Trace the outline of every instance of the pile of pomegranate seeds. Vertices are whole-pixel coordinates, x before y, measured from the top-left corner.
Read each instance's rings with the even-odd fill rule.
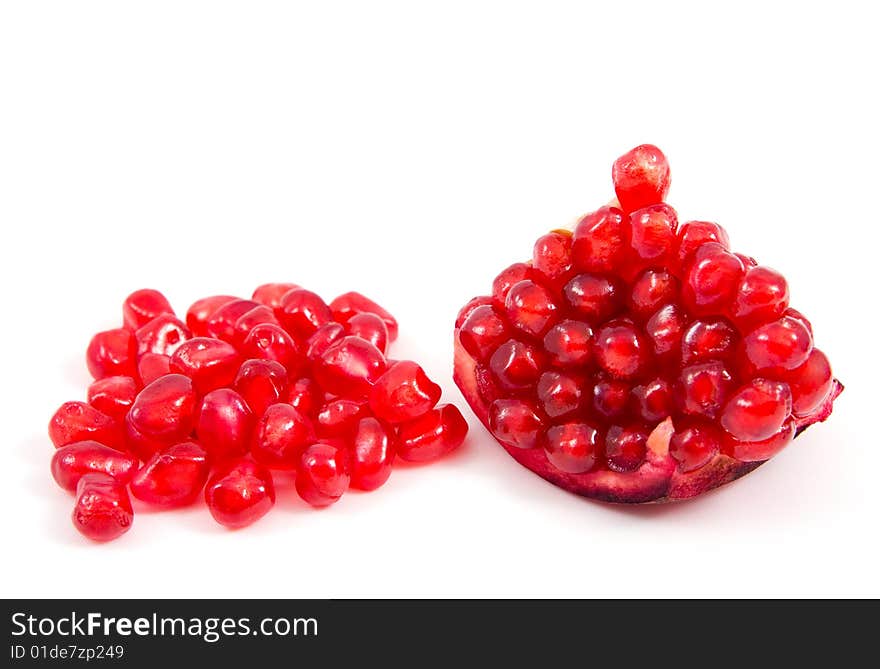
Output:
[[[49,421],[49,435],[56,448],[50,469],[59,486],[76,494],[73,523],[81,533],[94,540],[112,540],[129,530],[134,516],[129,493],[146,504],[167,508],[190,504],[203,496],[215,521],[230,528],[244,527],[266,514],[276,502],[272,470],[295,471],[295,488],[302,499],[317,508],[333,504],[350,487],[371,491],[387,482],[396,457],[417,463],[436,459],[458,447],[466,436],[467,424],[455,405],[438,405],[442,391],[416,363],[385,358],[398,333],[398,323],[385,309],[356,292],[345,293],[327,305],[318,295],[292,284],[277,283],[258,286],[251,300],[217,295],[196,301],[180,320],[162,293],[141,289],[130,295],[123,304],[123,327],[95,334],[87,349],[87,365],[95,380],[88,390],[88,402],[65,402]]]
[[[807,425],[826,419],[842,386],[833,378],[828,358],[814,346],[810,321],[789,306],[789,288],[783,275],[731,250],[727,232],[715,223],[700,221],[679,222],[676,211],[664,202],[671,181],[667,158],[654,146],[643,144],[615,161],[612,175],[618,202],[582,217],[573,231],[555,230],[536,240],[531,261],[512,264],[494,279],[491,295],[474,298],[461,310],[456,323],[456,381],[475,412],[514,458],[551,482],[582,495],[617,502],[647,502],[692,497],[745,474],[780,451]]]

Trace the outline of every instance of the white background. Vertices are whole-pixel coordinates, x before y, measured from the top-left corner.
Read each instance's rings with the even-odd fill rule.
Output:
[[[868,3],[501,3],[210,3],[5,2],[0,10],[0,216],[3,300],[2,352],[2,594],[8,596],[878,596],[877,316],[878,47]],[[452,322],[459,307],[509,263],[529,256],[534,238],[611,198],[610,164],[622,152],[646,140],[662,147],[673,163],[672,203],[684,218],[716,219],[729,229],[735,247],[786,273],[796,307],[807,314],[846,389],[828,423],[814,427],[771,463],[733,485],[693,502],[663,507],[615,508],[576,498],[540,480],[511,460],[467,411],[473,430],[460,452],[431,466],[399,468],[379,492],[349,495],[320,513],[305,506],[283,480],[274,512],[247,530],[229,533],[213,523],[205,507],[137,515],[133,531],[110,545],[93,545],[79,536],[68,521],[72,501],[49,477],[48,417],[63,400],[83,398],[89,380],[82,356],[92,332],[119,324],[121,299],[138,287],[158,287],[181,311],[203,294],[248,293],[262,281],[295,281],[330,297],[352,288],[374,297],[399,317],[402,335],[394,357],[415,357],[444,385],[446,399],[465,406],[451,379]]]

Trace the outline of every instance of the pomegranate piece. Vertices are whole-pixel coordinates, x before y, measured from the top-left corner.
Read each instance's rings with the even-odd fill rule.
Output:
[[[397,453],[401,459],[412,462],[425,462],[439,458],[458,448],[464,441],[468,428],[467,423],[456,405],[444,404],[415,419],[399,425],[397,432]]]
[[[297,285],[292,283],[266,283],[257,287],[254,291],[251,299],[274,310],[281,306],[282,299],[287,292],[301,288]]]
[[[538,237],[529,262],[513,263],[496,276],[488,294],[471,299],[459,312],[455,325],[455,380],[474,412],[512,457],[550,482],[581,495],[612,502],[639,503],[690,498],[742,476],[777,453],[806,427],[827,418],[843,386],[834,378],[826,355],[813,347],[814,334],[808,320],[790,306],[790,289],[783,275],[732,249],[727,231],[715,222],[689,221],[679,225],[676,211],[664,201],[670,185],[669,163],[657,147],[642,144],[615,161],[611,174],[620,206],[605,206],[579,219],[572,233],[555,230]],[[398,434],[398,455],[406,457],[405,439]]]
[[[149,353],[170,356],[187,340],[191,337],[191,333],[184,323],[171,314],[164,314],[158,316],[141,327],[135,333],[137,344],[138,355],[142,356]]]
[[[252,300],[235,299],[220,306],[207,320],[205,324],[205,336],[231,343],[236,343],[236,324],[240,318],[252,310],[262,305]]]
[[[390,476],[394,459],[396,454],[395,441],[395,435],[392,429],[375,418],[367,416],[359,421],[352,443],[350,468],[351,486],[363,490],[373,490],[383,485]]]
[[[227,462],[217,469],[209,479],[205,488],[205,498],[210,513],[219,524],[231,529],[237,529],[250,525],[268,513],[275,504],[275,492],[271,474],[268,469],[252,461],[245,459],[235,459]]]
[[[346,336],[336,342],[321,355],[315,366],[314,377],[325,391],[339,396],[355,398],[365,398],[369,396],[371,388],[386,370],[386,362],[383,354],[373,345],[360,337]]]
[[[331,322],[320,327],[306,340],[305,347],[305,356],[308,361],[313,363],[317,362],[332,345],[346,336],[346,331],[344,326],[335,322]]]
[[[195,432],[199,442],[204,448],[213,462],[221,461],[244,456],[249,450],[255,422],[253,413],[242,396],[233,390],[226,388],[221,388],[206,394],[202,400],[195,425]]]
[[[138,364],[138,376],[142,386],[148,385],[160,377],[171,373],[170,360],[170,356],[154,353],[147,353],[139,357]]]
[[[59,448],[54,452],[51,463],[51,474],[60,487],[66,490],[75,491],[82,476],[89,473],[102,473],[110,476],[124,485],[130,482],[139,467],[138,459],[131,454],[122,452],[94,441],[79,441]]]
[[[355,314],[366,313],[375,314],[381,318],[386,325],[389,343],[393,343],[398,337],[398,324],[396,320],[387,310],[368,298],[357,292],[349,292],[335,298],[329,305],[334,320],[345,325]]]
[[[111,376],[94,381],[87,390],[87,398],[90,405],[102,413],[110,417],[115,421],[122,421],[130,409],[138,392],[137,382],[133,378],[126,376]]]
[[[157,290],[149,289],[140,289],[130,294],[123,303],[123,321],[126,328],[132,331],[136,331],[157,317],[163,315],[174,316],[174,312],[166,297]]]
[[[302,361],[298,346],[295,341],[284,329],[277,325],[269,323],[265,323],[254,326],[240,347],[241,352],[246,359],[255,359],[270,360],[280,363],[291,374],[297,373],[300,369]]]
[[[320,327],[333,321],[334,317],[330,307],[316,294],[304,289],[295,289],[286,293],[281,300],[280,306],[275,310],[278,319],[282,325],[296,341],[303,341],[309,337]]]
[[[123,432],[118,424],[109,416],[96,409],[88,404],[78,401],[63,403],[50,419],[48,431],[52,443],[58,448],[72,443],[91,440],[115,448],[124,448],[125,442]]]
[[[232,345],[222,340],[204,337],[197,337],[184,342],[170,358],[170,371],[189,377],[198,393],[202,396],[215,389],[231,385],[241,364],[241,356]]]
[[[261,416],[270,405],[282,401],[287,392],[288,378],[286,369],[279,363],[267,360],[247,360],[241,366],[233,382],[233,387],[245,400],[256,416]]]
[[[370,409],[368,403],[362,400],[353,400],[338,398],[328,402],[319,410],[316,421],[319,434],[323,437],[337,437],[346,439],[352,436],[360,420],[369,415]]]
[[[383,320],[375,314],[369,313],[361,313],[355,315],[350,318],[347,324],[347,334],[359,337],[368,341],[384,354],[387,353],[389,341],[387,326]]]
[[[194,415],[196,407],[196,392],[192,381],[189,377],[179,374],[169,374],[158,379],[145,387],[137,396],[128,415],[129,424],[139,433],[168,445],[183,440],[189,436],[194,426]]]
[[[295,483],[296,491],[303,500],[312,506],[319,507],[329,506],[337,501],[349,486],[350,479],[348,459],[348,455],[344,450],[327,443],[318,442],[310,446],[303,452],[297,468]]]
[[[315,381],[307,376],[299,379],[289,387],[285,401],[298,410],[304,415],[311,417],[315,415],[320,407],[323,400],[323,392]]]
[[[91,340],[87,349],[86,358],[89,371],[95,379],[100,379],[110,376],[134,376],[137,369],[137,362],[138,344],[132,331],[126,328],[118,328],[97,333]]]
[[[277,403],[268,407],[257,423],[254,433],[251,448],[251,454],[258,463],[274,469],[292,469],[296,467],[303,452],[315,439],[315,431],[312,421],[289,404]]]
[[[185,322],[194,337],[204,337],[208,336],[207,322],[222,306],[239,299],[233,296],[223,295],[218,295],[199,299],[190,306],[186,313]]]
[[[131,493],[137,498],[151,505],[167,508],[188,505],[195,501],[204,488],[209,472],[208,456],[204,449],[197,443],[189,441],[176,444],[153,455],[135,475],[130,484]]]
[[[116,539],[130,529],[133,521],[133,511],[125,485],[106,473],[93,472],[81,475],[76,490],[76,499],[72,516],[73,523],[77,530],[89,539],[102,542]]]
[[[371,389],[369,400],[370,406],[375,416],[394,424],[414,419],[426,413],[436,405],[442,393],[440,386],[431,381],[419,365],[411,361],[400,361],[382,375]]]
[[[263,325],[275,325],[280,327],[280,324],[276,318],[273,311],[269,306],[261,305],[250,310],[237,319],[233,327],[232,342],[238,347],[240,347],[255,327]]]

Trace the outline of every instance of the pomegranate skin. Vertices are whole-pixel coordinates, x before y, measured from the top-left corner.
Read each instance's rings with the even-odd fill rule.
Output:
[[[129,530],[133,521],[133,512],[129,496],[124,484],[104,473],[87,473],[80,478],[76,490],[76,499],[72,517],[73,523],[77,530],[89,539],[100,542],[106,542],[117,538]]]
[[[50,467],[52,476],[61,488],[74,492],[82,476],[89,473],[101,473],[109,475],[124,485],[129,483],[137,471],[139,463],[135,456],[108,447],[95,441],[82,441],[69,444],[58,449],[54,452]]]
[[[205,488],[205,497],[208,508],[213,518],[220,524],[230,529],[239,529],[254,523],[268,513],[275,504],[275,490],[271,474],[268,469],[252,461],[245,459],[230,460],[217,469],[209,480]]]

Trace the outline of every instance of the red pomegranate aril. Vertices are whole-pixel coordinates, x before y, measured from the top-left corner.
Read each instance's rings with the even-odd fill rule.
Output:
[[[468,301],[465,306],[460,309],[456,319],[456,328],[461,328],[464,323],[474,310],[481,306],[490,306],[494,303],[492,297],[488,296],[477,296]]]
[[[812,338],[813,334],[813,330],[811,322],[800,312],[790,307],[785,310],[783,316],[787,317],[792,318],[801,322],[808,331]]]
[[[129,530],[133,521],[133,511],[125,484],[106,474],[96,472],[84,474],[79,480],[76,490],[76,499],[72,516],[73,524],[79,532],[88,538],[100,542],[109,541],[117,538]]]
[[[681,371],[676,386],[676,399],[680,410],[686,414],[713,418],[717,416],[735,387],[734,381],[730,373],[723,363],[719,361],[709,361],[686,366]]]
[[[509,338],[509,331],[505,322],[490,305],[479,305],[471,311],[460,327],[459,336],[462,345],[471,356],[479,362],[485,362],[496,348],[502,343]]]
[[[236,343],[236,324],[240,318],[255,308],[262,305],[252,300],[236,299],[221,305],[208,319],[205,325],[206,336],[216,339],[220,339],[229,343]]]
[[[580,408],[583,394],[582,388],[583,384],[582,380],[575,378],[568,374],[556,371],[550,371],[542,374],[537,384],[537,393],[538,401],[545,414],[553,419],[572,414]]]
[[[551,282],[557,282],[568,274],[572,266],[571,258],[572,234],[566,231],[554,231],[539,238],[536,242],[533,249],[533,267]]]
[[[179,374],[169,374],[158,379],[147,386],[139,393],[128,415],[128,419],[136,430],[148,437],[155,438],[170,443],[184,440],[191,434],[194,424],[194,415],[196,407],[196,392],[192,381],[189,377]]]
[[[298,346],[293,338],[284,329],[277,325],[269,323],[254,326],[245,339],[240,348],[242,355],[245,359],[259,359],[276,361],[286,368],[289,374],[295,374],[300,370],[301,360]]]
[[[297,468],[295,487],[300,497],[309,504],[315,507],[326,507],[336,502],[348,488],[350,480],[348,454],[343,450],[331,444],[319,442],[311,445],[303,453]]]
[[[255,424],[255,416],[242,396],[233,390],[226,388],[220,388],[205,395],[201,403],[196,422],[195,431],[199,442],[214,463],[245,455],[248,451]]]
[[[803,365],[807,360],[812,349],[812,338],[810,333],[801,321],[790,317],[785,317],[759,327],[744,337],[743,344],[746,357],[758,371],[777,368],[793,369]]]
[[[315,429],[310,419],[288,404],[278,403],[268,407],[257,423],[254,431],[251,448],[251,453],[255,461],[273,469],[294,469],[307,446],[312,443],[315,437]]]
[[[231,529],[238,529],[254,523],[271,510],[275,502],[275,492],[271,474],[268,469],[252,461],[245,459],[231,460],[218,469],[210,478],[205,489],[206,503],[213,518],[220,524]]]
[[[513,323],[514,327],[526,335],[535,338],[541,338],[552,325],[558,317],[559,308],[553,299],[550,291],[543,286],[530,280],[525,280],[512,285],[507,294],[505,300],[505,313],[509,322]]]
[[[114,448],[124,448],[124,440],[123,433],[119,425],[109,416],[99,411],[88,404],[78,401],[71,401],[61,405],[50,420],[48,431],[50,439],[57,448],[76,442],[92,440]]]
[[[131,454],[119,451],[95,441],[88,440],[69,444],[55,450],[51,462],[51,472],[58,485],[65,490],[75,491],[80,478],[87,473],[101,473],[109,475],[124,485],[130,481],[138,469],[139,464],[138,459]]]
[[[636,257],[640,259],[641,264],[651,264],[666,266],[674,255],[676,251],[678,219],[675,210],[670,206],[661,203],[651,205],[633,212],[630,217],[631,223],[631,245]]]
[[[500,313],[504,313],[506,308],[506,297],[512,287],[519,282],[533,279],[535,275],[533,268],[529,265],[525,263],[515,263],[502,271],[493,281],[492,288],[492,295],[493,305]]]
[[[648,431],[644,426],[637,424],[630,425],[612,425],[608,430],[605,441],[605,457],[609,469],[618,472],[629,472],[638,469],[645,460],[647,448]]]
[[[759,378],[744,385],[731,396],[721,413],[720,420],[722,427],[737,440],[751,442],[762,441],[769,438],[780,430],[785,420],[791,412],[792,400],[790,389],[785,383]]]
[[[351,437],[354,433],[360,420],[369,415],[370,411],[369,405],[364,401],[358,401],[347,399],[338,398],[325,403],[318,412],[316,420],[316,427],[321,437],[336,437],[345,440]]]
[[[191,338],[191,333],[184,323],[172,315],[165,314],[158,316],[137,330],[135,334],[138,349],[138,355],[142,356],[148,353],[170,356],[187,340]]]
[[[355,314],[347,323],[347,334],[359,337],[368,341],[384,354],[387,352],[389,342],[387,328],[384,321],[379,316],[369,313]]]
[[[627,382],[616,379],[600,379],[592,388],[591,400],[593,410],[601,416],[607,419],[618,419],[628,415],[630,406],[631,387]]]
[[[307,376],[299,379],[289,387],[285,401],[302,413],[304,415],[311,417],[315,415],[320,407],[323,400],[323,392],[315,381]]]
[[[717,223],[702,221],[691,221],[682,224],[677,233],[678,241],[678,257],[680,266],[684,267],[703,244],[710,242],[715,242],[724,250],[730,250],[730,242],[727,232]]]
[[[306,340],[305,347],[305,355],[306,359],[313,363],[319,360],[328,349],[334,344],[346,336],[346,331],[344,325],[334,322],[324,324],[320,327]]]
[[[573,320],[566,320],[558,323],[551,328],[544,337],[543,346],[550,364],[559,367],[565,368],[586,367],[592,360],[592,339],[593,333],[589,326],[582,322]]]
[[[304,289],[294,289],[285,294],[282,299],[279,307],[275,310],[276,316],[284,329],[288,331],[295,340],[303,341],[312,335],[320,327],[334,320],[330,307],[317,294]]]
[[[683,364],[688,364],[711,360],[725,360],[731,358],[735,352],[739,337],[734,327],[726,319],[719,318],[717,319],[709,319],[695,320],[687,329],[682,337],[681,354]]]
[[[345,324],[355,315],[359,313],[371,313],[377,315],[385,322],[388,333],[389,343],[393,343],[398,337],[398,324],[395,318],[385,309],[372,300],[359,293],[352,291],[339,296],[329,304],[333,320]]]
[[[675,432],[671,438],[669,446],[670,455],[677,461],[679,470],[686,473],[697,470],[710,462],[719,453],[722,442],[722,433],[714,424],[704,421],[685,420],[677,423]]]
[[[581,274],[573,278],[564,286],[563,293],[567,303],[582,318],[591,324],[598,325],[619,312],[623,308],[624,296],[620,281],[609,277],[591,274]]]
[[[170,437],[149,435],[139,430],[132,422],[130,412],[125,417],[123,425],[125,436],[125,445],[126,449],[136,455],[140,460],[145,461],[150,459],[154,453],[158,452],[184,437]]]
[[[561,471],[572,474],[580,474],[591,470],[596,462],[597,445],[600,437],[599,433],[593,426],[583,423],[565,423],[567,424],[553,426],[548,429],[544,441],[544,450],[547,458],[553,466]]]
[[[280,324],[274,314],[274,312],[269,306],[261,305],[250,310],[244,314],[235,322],[233,330],[233,343],[238,347],[240,347],[253,329],[258,326],[269,324],[281,327]]]
[[[327,349],[315,364],[314,375],[316,380],[326,392],[345,397],[366,398],[372,386],[386,370],[386,362],[382,353],[372,344],[358,337],[346,336]]]
[[[369,491],[376,489],[384,484],[390,476],[396,452],[394,434],[390,428],[374,417],[366,417],[360,420],[354,437],[352,441],[351,458],[351,487]]]
[[[233,387],[245,400],[256,416],[262,416],[269,406],[282,401],[286,396],[289,383],[286,369],[279,363],[274,361],[253,359],[245,361],[241,366],[234,378]]]
[[[131,330],[124,328],[118,328],[97,333],[92,338],[87,349],[86,358],[89,371],[96,380],[111,376],[132,376],[136,373],[138,344]]]
[[[496,438],[506,445],[522,449],[531,449],[537,445],[544,428],[544,423],[533,404],[525,400],[513,399],[498,399],[493,402],[489,409],[489,427]]]
[[[642,318],[647,319],[664,305],[675,303],[680,293],[680,285],[677,279],[670,273],[664,270],[649,269],[642,273],[633,284],[630,295],[630,307],[634,314]]]
[[[696,251],[694,259],[686,275],[683,293],[686,304],[699,313],[717,312],[726,308],[732,303],[745,269],[741,260],[734,255],[726,251],[718,243],[706,243]]]
[[[687,317],[683,310],[675,304],[669,304],[660,308],[650,317],[645,325],[645,333],[651,343],[652,352],[659,358],[666,359],[677,357],[680,351],[683,333],[687,323]]]
[[[466,437],[468,425],[458,408],[451,404],[442,404],[416,419],[400,424],[397,431],[397,454],[401,459],[412,462],[424,462],[434,460],[447,454],[459,447]]]
[[[133,403],[138,391],[137,381],[128,376],[110,376],[94,381],[89,387],[87,393],[88,403],[94,408],[110,417],[117,422],[123,420]]]
[[[297,284],[289,283],[266,283],[257,287],[254,291],[251,299],[274,310],[281,306],[282,297],[289,292],[301,288]]]
[[[160,315],[174,315],[173,309],[165,296],[157,290],[149,289],[140,289],[130,294],[123,303],[123,318],[124,326],[128,329],[134,331],[142,327]]]
[[[436,405],[441,396],[442,390],[439,385],[431,381],[419,365],[411,361],[400,361],[387,371],[377,380],[370,393],[369,404],[376,417],[394,424],[414,419],[426,413]]]
[[[741,441],[729,436],[725,439],[723,446],[726,453],[740,461],[746,462],[763,461],[773,457],[793,440],[797,430],[796,421],[788,417],[776,433],[763,440],[757,441]]]
[[[185,322],[194,337],[203,337],[208,336],[208,329],[207,324],[210,318],[222,307],[229,303],[240,299],[233,296],[223,295],[217,295],[200,299],[193,303],[186,312]]]
[[[188,505],[195,501],[204,488],[209,472],[208,456],[204,449],[195,442],[188,441],[179,443],[153,455],[136,474],[130,484],[131,493],[138,499],[152,505],[167,508]]]
[[[672,407],[672,393],[668,382],[662,378],[656,378],[649,382],[635,386],[632,391],[632,395],[635,405],[635,415],[647,423],[658,423],[670,415]]]
[[[170,368],[173,373],[184,375],[190,378],[196,391],[201,395],[231,384],[241,364],[241,357],[235,347],[223,340],[204,337],[197,337],[184,342],[170,358]]]
[[[574,267],[589,272],[600,272],[611,273],[619,270],[628,250],[629,239],[628,228],[622,210],[612,207],[604,207],[583,217],[576,226],[573,235],[572,256]]]
[[[608,323],[596,332],[594,347],[594,354],[599,367],[604,371],[614,377],[622,379],[631,379],[643,374],[650,362],[650,345],[643,334],[632,324],[625,321],[617,321]]]
[[[504,389],[508,391],[517,391],[527,389],[536,383],[542,371],[543,358],[541,352],[535,347],[515,339],[511,339],[501,345],[489,359],[489,367],[496,382]]]
[[[833,376],[829,361],[823,352],[814,348],[807,359],[802,365],[787,373],[785,377],[792,393],[792,408],[795,415],[800,416],[807,416],[823,403],[828,396],[833,384]]]
[[[655,146],[647,143],[636,147],[619,158],[613,163],[612,178],[616,195],[624,210],[631,211],[662,202],[667,195],[670,185],[670,171],[668,162],[664,154]]]
[[[170,356],[154,353],[147,353],[139,357],[138,364],[138,376],[142,386],[148,385],[157,379],[171,373],[170,362]]]
[[[747,325],[753,323],[758,324],[780,318],[784,314],[789,302],[789,290],[785,278],[779,273],[772,269],[761,266],[754,266],[747,270],[738,288],[732,308],[732,314],[737,321]]]

